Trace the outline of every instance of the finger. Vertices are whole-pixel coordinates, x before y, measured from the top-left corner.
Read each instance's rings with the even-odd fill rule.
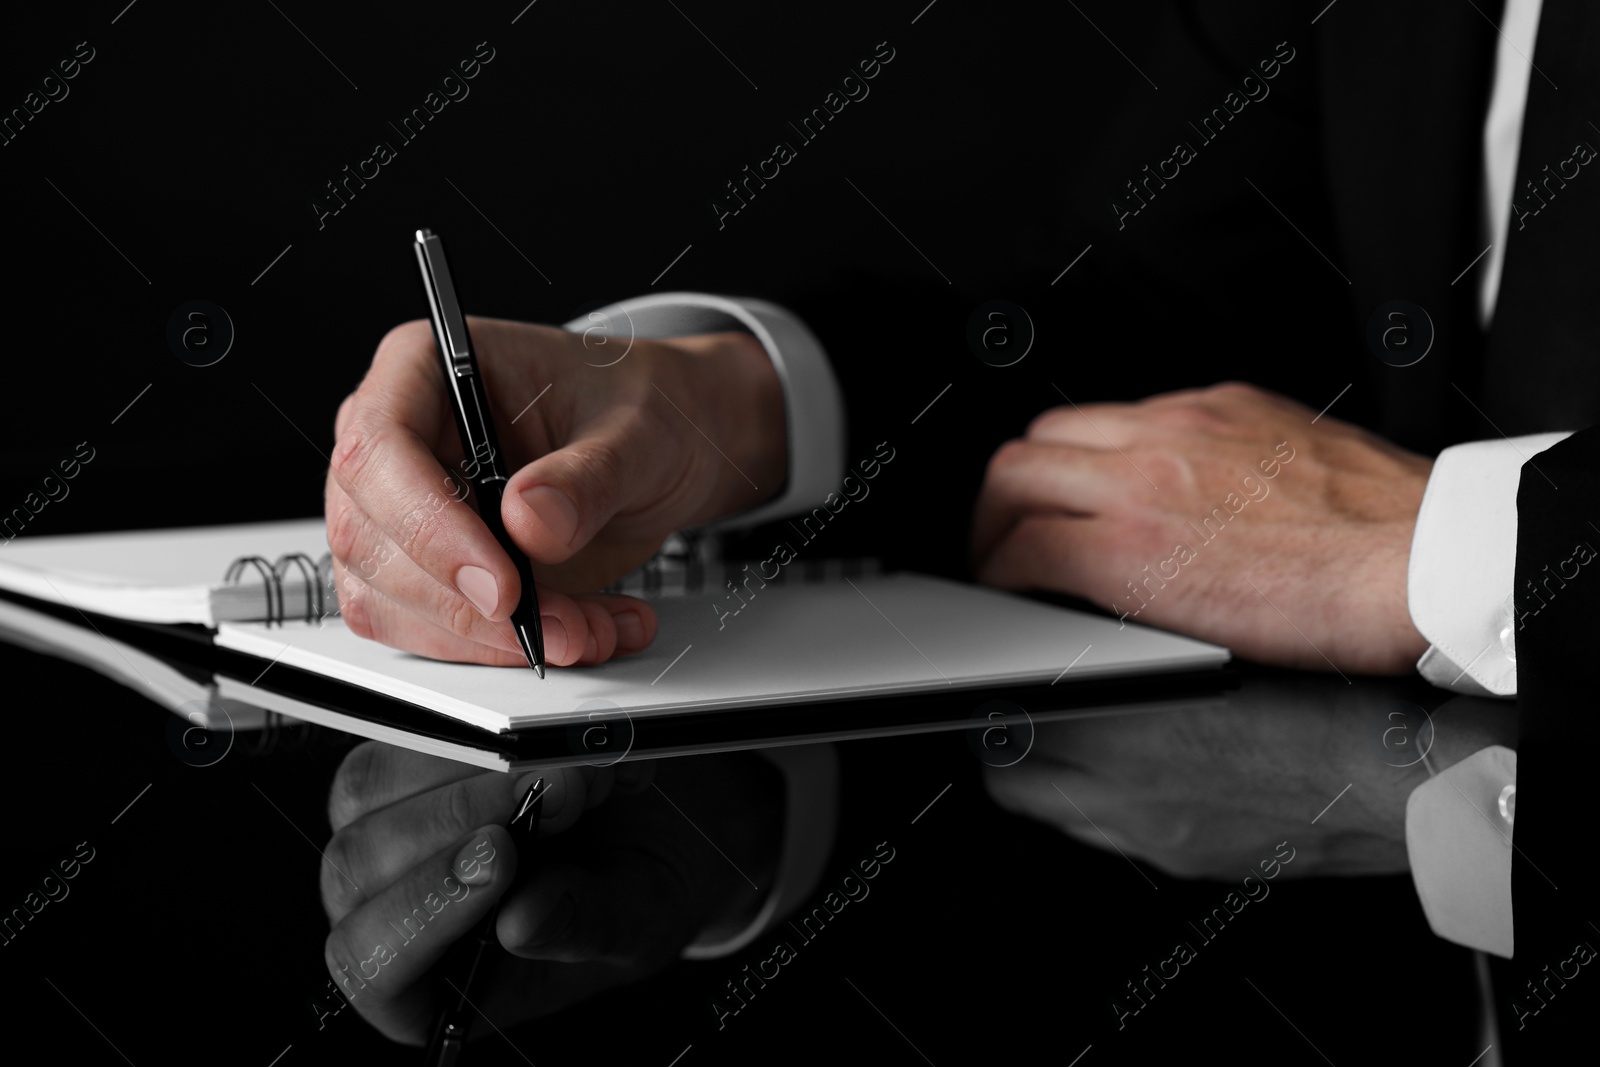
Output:
[[[987,767],[984,773],[985,786],[991,796],[1004,810],[1045,823],[1076,839],[1106,850],[1124,846],[1115,829],[1117,802],[1100,783],[1089,774],[1044,761],[1024,762],[1002,768]]]
[[[1029,424],[1025,436],[1029,441],[1073,445],[1097,449],[1125,448],[1136,440],[1140,424],[1136,405],[1103,403],[1077,406],[1070,405],[1052,408],[1035,417]]]
[[[459,636],[396,604],[380,591],[363,583],[357,583],[353,594],[348,583],[341,586],[341,617],[346,627],[357,636],[380,642],[411,653],[433,659],[501,666],[526,666],[526,659],[518,646],[508,649],[498,637],[490,644]],[[547,643],[547,654],[553,664],[556,660]],[[551,629],[546,619],[546,632]]]
[[[340,603],[340,615],[348,621],[359,616],[362,606],[355,603],[363,596],[376,592],[400,610],[432,628],[437,628],[468,641],[514,653],[521,653],[509,621],[494,622],[485,618],[465,598],[441,585],[392,547],[389,555],[368,556],[359,564],[347,565],[336,560],[333,565],[333,578]]]
[[[337,831],[327,845],[321,883],[323,903],[331,921],[335,923],[382,888],[475,826],[507,823],[524,793],[537,779],[545,782],[539,827],[540,836],[562,832],[573,826],[589,805],[591,776],[582,768],[535,769],[513,775],[485,771],[447,782],[427,792],[404,797],[389,805],[372,810]]]
[[[519,649],[508,621],[490,621],[473,602],[454,588],[443,585],[409,558],[330,476],[325,496],[329,548],[342,598],[354,593],[357,582],[376,588],[405,609],[461,637],[513,651]],[[453,497],[439,496],[437,507],[466,507]],[[346,580],[347,573],[355,582]]]
[[[616,649],[616,628],[611,616],[602,605],[591,600],[578,600],[577,604],[585,617],[588,633],[583,654],[578,661],[582,665],[593,665],[609,659]]]
[[[458,636],[407,610],[369,586],[364,593],[352,599],[348,612],[341,608],[346,625],[357,635],[430,658],[502,666],[528,666],[520,648],[513,652]],[[589,617],[576,599],[539,586],[540,618],[547,664],[564,667],[576,665],[587,648],[589,637]]]
[[[630,968],[648,967],[670,960],[694,936],[689,917],[695,913],[684,881],[664,861],[645,852],[630,850],[618,853],[605,867],[595,870],[560,860],[542,867],[534,881],[517,886],[507,897],[496,928],[500,943],[511,953],[522,958],[571,963],[600,962]]]
[[[1066,445],[1013,440],[1000,447],[989,462],[974,513],[973,536],[974,558],[981,562],[995,544],[1025,514],[1042,511],[1078,515],[1095,514],[1114,506],[1138,488],[1130,485],[1129,476],[1137,476],[1117,454]]]
[[[1028,515],[1018,521],[980,562],[976,576],[980,583],[1010,590],[1045,589],[1080,596],[1088,596],[1094,583],[1103,579],[1095,570],[1094,556],[1088,550],[1093,520],[1055,515]]]
[[[574,598],[581,603],[593,603],[599,605],[610,615],[616,638],[615,657],[643,650],[653,642],[658,631],[659,621],[654,609],[649,603],[633,597],[615,594],[585,594]]]
[[[428,792],[454,781],[487,773],[480,768],[454,760],[433,756],[377,741],[366,741],[352,749],[343,759],[333,779],[328,804],[328,817],[333,831],[337,832],[368,813],[408,797]]]
[[[569,443],[522,467],[507,480],[501,515],[511,538],[537,562],[553,564],[568,561],[623,510],[665,496],[665,489],[681,480],[674,434],[659,427],[646,410],[634,408],[600,415],[580,430]]]
[[[454,942],[471,933],[515,877],[517,857],[505,828],[485,825],[426,858],[343,917],[332,928],[325,943],[325,963],[334,980],[363,1017],[391,1039],[412,1045],[426,1042],[433,1023],[434,993],[426,977]]]
[[[487,619],[506,619],[521,590],[514,564],[472,509],[439,505],[446,474],[427,442],[439,439],[441,385],[431,333],[414,323],[393,330],[381,343],[371,368],[352,400],[331,459],[330,474],[347,495],[390,541],[437,581],[467,597]],[[330,543],[339,532],[330,528]]]

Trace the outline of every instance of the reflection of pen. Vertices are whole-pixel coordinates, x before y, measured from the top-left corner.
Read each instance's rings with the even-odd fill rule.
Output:
[[[530,665],[543,679],[545,664],[540,613],[529,560],[511,539],[502,522],[501,503],[507,477],[501,468],[499,450],[486,388],[476,360],[440,238],[427,229],[417,230],[414,248],[428,298],[434,335],[444,370],[446,384],[474,490],[478,497],[480,517],[515,565],[523,592],[509,619]]]
[[[470,1027],[470,1012],[475,1009],[471,1002],[475,980],[483,963],[484,952],[496,941],[496,925],[501,905],[505,899],[504,893],[467,940],[472,961],[455,980],[450,980],[452,990],[438,1019],[435,1034],[424,1062],[431,1067],[452,1067],[459,1064]],[[507,827],[517,848],[519,863],[527,867],[536,838],[546,781],[541,777],[532,783],[523,794]]]

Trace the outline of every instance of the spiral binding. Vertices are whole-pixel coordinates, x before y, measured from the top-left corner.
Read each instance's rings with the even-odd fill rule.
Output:
[[[337,611],[336,600],[331,603],[329,594],[332,589],[332,560],[330,552],[315,561],[306,553],[292,552],[279,557],[275,563],[269,563],[264,557],[252,555],[238,557],[230,564],[223,580],[227,585],[238,585],[248,568],[252,568],[261,576],[267,609],[264,621],[269,625],[282,625],[288,616],[284,586],[284,580],[292,568],[298,571],[305,587],[305,621],[312,622]]]
[[[819,557],[800,560],[780,568],[770,577],[758,573],[762,560],[725,555],[717,535],[697,531],[683,531],[669,537],[660,550],[636,570],[608,586],[603,592],[634,595],[648,599],[716,592],[729,585],[738,586],[755,575],[763,587],[767,584],[784,584],[786,580],[809,584],[882,573],[878,559],[867,557]]]
[[[738,585],[756,572],[758,560],[724,557],[718,537],[698,531],[685,531],[670,536],[659,551],[635,571],[607,587],[604,591],[653,598],[716,592],[713,575],[718,575],[723,585]],[[242,556],[231,562],[224,580],[231,585],[239,584],[246,569],[253,568],[262,578],[267,604],[266,624],[282,625],[289,616],[283,581],[292,569],[298,572],[305,585],[304,620],[311,623],[339,611],[334,591],[331,553],[325,553],[315,563],[308,554],[295,552],[282,555],[274,564],[259,556]],[[879,561],[869,557],[814,557],[781,568],[770,578],[761,575],[762,584],[783,584],[787,578],[809,584],[881,573]]]

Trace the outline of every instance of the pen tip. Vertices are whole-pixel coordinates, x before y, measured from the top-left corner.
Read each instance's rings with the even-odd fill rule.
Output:
[[[517,810],[507,825],[523,833],[530,833],[536,830],[542,808],[542,799],[545,788],[545,779],[541,777],[529,786],[522,796]]]
[[[513,628],[518,642],[526,658],[529,665],[538,675],[542,680],[545,676],[544,665],[542,653],[542,644],[534,634],[530,634],[527,627],[519,624],[514,624]]]

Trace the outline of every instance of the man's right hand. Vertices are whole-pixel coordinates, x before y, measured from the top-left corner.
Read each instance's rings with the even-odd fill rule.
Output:
[[[671,963],[702,930],[713,940],[732,935],[749,922],[776,880],[784,812],[783,778],[771,763],[751,753],[735,753],[501,774],[372,741],[351,750],[335,777],[328,805],[332,834],[321,870],[322,900],[331,925],[324,956],[330,976],[358,1013],[391,1040],[416,1045],[428,1040],[439,1005],[462,976],[437,967],[453,943],[470,935],[499,900],[495,937],[506,951],[491,946],[472,1005],[502,1030],[648,976]],[[546,780],[538,843],[529,857],[504,828],[517,798],[536,776]]]
[[[776,494],[787,470],[787,431],[781,387],[767,354],[752,336],[733,333],[633,343],[625,358],[614,362],[577,334],[546,326],[473,318],[469,324],[509,471],[501,516],[511,537],[534,563],[548,661],[554,665],[591,664],[646,647],[655,635],[655,612],[642,600],[592,593],[644,562],[671,532],[741,512]],[[324,505],[342,616],[353,632],[431,658],[502,665],[526,664],[507,619],[522,594],[514,565],[463,496],[473,457],[463,456],[430,326],[418,320],[395,328],[384,338],[361,385],[339,408]]]

